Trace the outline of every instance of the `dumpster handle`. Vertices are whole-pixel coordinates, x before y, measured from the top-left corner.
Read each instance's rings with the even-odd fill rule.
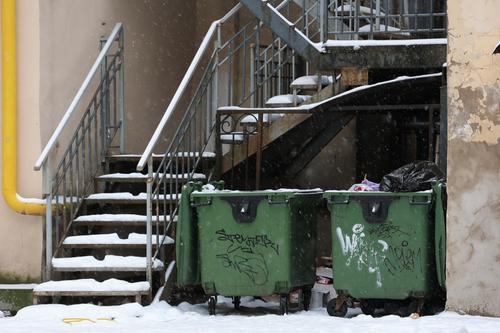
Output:
[[[272,197],[268,197],[268,204],[272,205],[283,204],[288,204],[289,202],[289,200],[288,199],[282,200],[273,200]]]
[[[351,201],[350,200],[349,196],[345,196],[347,197],[342,201],[337,201],[333,200],[330,198],[328,198],[327,203],[331,205],[340,204],[347,204]]]
[[[414,197],[410,197],[409,200],[410,205],[430,205],[432,203],[432,199],[428,199],[427,201],[416,201],[415,202]]]
[[[196,203],[193,201],[191,201],[191,207],[195,207],[208,206],[212,204],[212,198],[209,198],[206,202]]]

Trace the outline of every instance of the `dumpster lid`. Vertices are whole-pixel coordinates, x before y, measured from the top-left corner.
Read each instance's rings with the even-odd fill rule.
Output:
[[[280,195],[284,195],[290,197],[297,195],[318,195],[323,194],[323,190],[319,188],[311,189],[289,189],[285,188],[273,190],[269,189],[265,190],[247,191],[231,190],[219,190],[211,188],[205,188],[201,191],[193,191],[192,196],[200,197],[209,196],[259,196]]]
[[[394,192],[372,191],[359,191],[337,190],[329,190],[324,192],[324,197],[328,197],[336,195],[362,196],[413,196],[411,197],[420,196],[427,196],[432,194],[432,190],[428,190],[415,192]]]

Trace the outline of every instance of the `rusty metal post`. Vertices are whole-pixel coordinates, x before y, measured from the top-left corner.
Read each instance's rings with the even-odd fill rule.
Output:
[[[258,190],[260,189],[261,168],[262,160],[262,156],[263,134],[263,113],[259,111],[257,126],[257,140],[256,161],[256,178],[255,183],[256,181],[255,189]]]
[[[429,114],[428,135],[428,160],[434,162],[434,157],[435,159],[434,152],[434,111],[433,107],[428,109]]]
[[[221,139],[221,116],[217,109],[216,111],[215,118],[215,147],[216,159],[215,172],[216,180],[221,180],[222,176],[222,160],[223,156]]]

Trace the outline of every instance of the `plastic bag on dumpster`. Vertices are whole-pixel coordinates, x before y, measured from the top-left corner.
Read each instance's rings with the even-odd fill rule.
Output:
[[[352,185],[349,189],[348,191],[379,191],[379,184],[370,181],[365,178],[361,183]]]
[[[435,183],[439,181],[444,181],[444,174],[435,163],[427,161],[420,161],[408,164],[384,176],[380,184],[380,190],[387,192],[413,192],[417,191],[430,190]]]

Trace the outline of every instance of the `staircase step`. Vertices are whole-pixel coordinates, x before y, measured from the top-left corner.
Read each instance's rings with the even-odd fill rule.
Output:
[[[296,78],[291,84],[290,87],[291,89],[312,90],[317,90],[318,86],[318,75],[307,75],[309,76],[304,76]],[[320,83],[322,87],[327,86],[333,83],[333,77],[324,75],[320,75]]]
[[[220,135],[220,137],[221,143],[226,144],[242,144],[245,140],[245,135],[241,132],[234,132],[230,134],[224,134]]]
[[[95,214],[93,215],[83,215],[76,218],[73,222],[76,225],[84,225],[107,226],[117,226],[115,225],[124,226],[145,226],[147,221],[147,215],[127,214]],[[165,220],[165,216],[161,215],[159,217],[159,221],[162,222]],[[154,224],[157,220],[157,217],[153,215],[152,220]],[[168,223],[172,219],[168,214],[166,217]],[[173,222],[177,222],[178,216],[174,216]]]
[[[37,304],[39,297],[51,297],[62,296],[85,297],[114,296],[130,296],[135,297],[136,302],[141,303],[141,296],[149,295],[150,287],[150,283],[145,281],[137,282],[131,282],[115,279],[110,279],[100,282],[93,279],[79,279],[77,280],[71,280],[51,281],[42,283],[35,287],[33,291],[34,303]]]
[[[146,183],[148,176],[144,174],[140,173],[114,173],[110,174],[105,174],[97,177],[97,181],[110,182],[139,182]],[[170,181],[179,181],[186,182],[191,179],[192,180],[206,180],[206,175],[199,173],[189,174],[188,172],[183,174],[166,174],[164,177],[162,173],[159,175],[160,177]],[[156,176],[156,174],[153,175]]]
[[[116,154],[107,156],[107,159],[111,161],[138,162],[142,155],[138,154]],[[167,156],[175,156],[181,158],[191,158],[200,156],[199,152],[179,152],[174,154],[170,154]],[[204,159],[215,159],[216,155],[212,152],[204,152],[200,155]],[[153,154],[153,160],[161,160],[166,154]]]
[[[134,195],[129,192],[116,192],[114,193],[100,193],[89,195],[85,200],[87,204],[130,204],[141,205],[146,204],[147,200],[147,193],[141,193],[137,195]],[[155,195],[154,199],[164,200],[169,201],[175,201],[182,196],[179,194],[175,195],[167,194]]]
[[[66,248],[130,248],[145,247],[147,243],[147,234],[130,233],[126,239],[120,238],[117,233],[112,233],[110,234],[102,234],[86,235],[70,236],[65,238],[63,245]],[[160,235],[158,238],[159,243],[165,245],[174,244],[174,240],[167,236]],[[157,241],[157,236],[153,234],[152,240],[153,246],[158,246]]]
[[[61,272],[136,272],[145,271],[147,261],[146,257],[126,256],[106,255],[103,260],[99,260],[92,256],[71,257],[65,258],[52,258],[52,264],[53,270]],[[163,270],[163,264],[160,260],[155,259],[152,266],[153,270]]]
[[[274,96],[269,99],[265,103],[267,107],[293,107],[294,105],[294,95],[292,94],[288,94],[284,95],[280,95]],[[308,100],[311,99],[311,95],[297,95],[296,98],[297,98],[296,102],[298,102],[295,104],[299,105]]]

